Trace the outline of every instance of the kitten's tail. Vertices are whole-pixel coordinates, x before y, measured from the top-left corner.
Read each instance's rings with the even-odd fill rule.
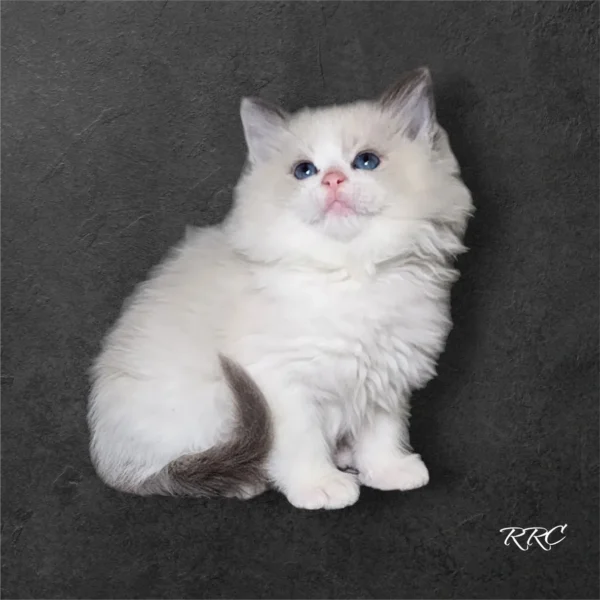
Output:
[[[220,496],[248,498],[266,489],[267,479],[264,465],[272,444],[272,425],[270,411],[263,393],[247,372],[237,363],[221,355],[219,359],[227,381],[232,392],[237,406],[238,419],[231,441],[197,454],[183,456],[171,462],[159,472],[145,481],[136,492],[142,495],[169,495],[203,497]]]

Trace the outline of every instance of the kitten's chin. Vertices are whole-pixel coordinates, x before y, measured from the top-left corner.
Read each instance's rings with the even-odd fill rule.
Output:
[[[366,226],[370,216],[358,214],[354,212],[342,211],[338,212],[328,211],[318,223],[312,225],[318,228],[320,232],[327,236],[336,240],[346,242],[350,241],[360,234]]]

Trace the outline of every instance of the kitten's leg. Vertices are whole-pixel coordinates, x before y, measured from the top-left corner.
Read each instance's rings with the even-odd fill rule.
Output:
[[[409,443],[408,424],[408,414],[394,414],[377,409],[357,437],[354,449],[355,463],[359,473],[359,479],[362,484],[374,488],[384,490],[408,490],[418,488],[427,484],[429,480],[428,470],[418,454],[413,453]]]
[[[359,485],[354,474],[341,472],[336,467],[332,459],[333,449],[324,436],[317,408],[314,404],[305,398],[293,398],[288,394],[284,406],[279,406],[273,412],[275,431],[274,445],[269,461],[269,474],[272,481],[286,496],[292,505],[306,509],[336,509],[355,504],[359,495]]]

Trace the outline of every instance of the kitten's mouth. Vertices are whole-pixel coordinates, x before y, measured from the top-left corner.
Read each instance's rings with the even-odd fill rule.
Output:
[[[330,193],[319,198],[316,201],[315,211],[312,216],[311,222],[315,224],[319,223],[335,225],[335,223],[354,223],[359,219],[373,217],[381,212],[379,208],[373,203],[367,202],[363,199],[353,194],[338,191],[338,193]]]
[[[341,216],[356,215],[357,211],[355,207],[347,201],[343,199],[338,196],[330,198],[327,199],[324,212],[327,214],[331,214]]]

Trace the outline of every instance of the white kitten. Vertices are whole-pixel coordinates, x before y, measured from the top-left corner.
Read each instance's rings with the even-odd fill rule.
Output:
[[[450,287],[457,275],[452,265],[454,256],[464,251],[461,240],[472,205],[445,133],[435,121],[431,79],[426,68],[412,72],[378,101],[304,110],[290,116],[259,100],[243,99],[241,113],[250,159],[237,187],[234,207],[224,224],[190,233],[129,300],[95,364],[89,414],[92,458],[102,479],[114,488],[140,494],[224,495],[250,498],[273,484],[298,508],[341,508],[357,501],[360,483],[383,490],[407,490],[427,484],[428,470],[408,442],[409,394],[433,378],[436,362],[451,327],[449,312]],[[342,472],[335,464],[359,473]]]

